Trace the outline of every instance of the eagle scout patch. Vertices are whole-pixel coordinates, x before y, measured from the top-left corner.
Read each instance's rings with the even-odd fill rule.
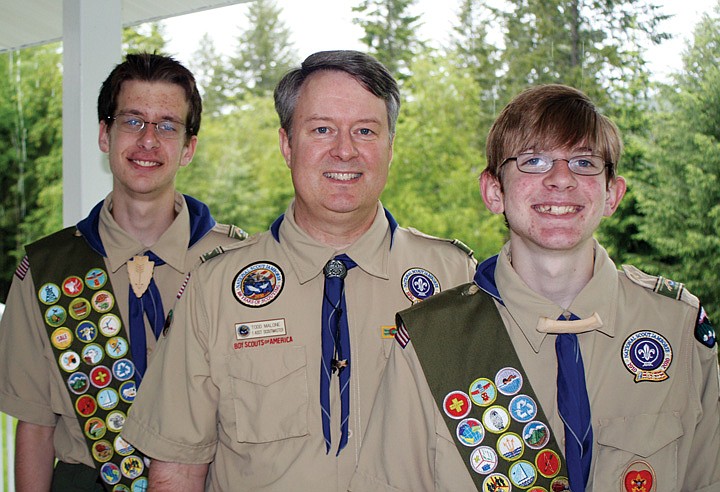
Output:
[[[440,285],[436,277],[430,272],[422,268],[411,268],[404,273],[402,277],[401,283],[403,291],[408,299],[414,304],[423,300],[441,291]]]
[[[249,307],[261,307],[270,303],[278,297],[282,290],[284,283],[284,275],[281,269],[275,264],[268,262],[261,262],[251,264],[242,269],[234,278],[232,287],[235,298],[242,304]]]
[[[648,381],[656,382],[663,381],[669,377],[666,372],[672,361],[672,349],[668,341],[661,335],[652,331],[647,330],[636,332],[629,336],[624,343],[622,350],[622,358],[626,367],[635,377],[635,382]]]
[[[647,462],[638,460],[631,463],[627,468],[623,476],[623,486],[622,490],[625,492],[656,492],[656,483],[654,470]]]

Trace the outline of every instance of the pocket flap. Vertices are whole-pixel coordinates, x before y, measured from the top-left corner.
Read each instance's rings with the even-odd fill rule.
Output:
[[[263,348],[259,350],[250,350],[239,355],[229,357],[227,362],[229,366],[228,371],[231,377],[262,386],[268,386],[282,379],[292,373],[306,366],[306,360],[304,347],[281,347]]]
[[[683,435],[682,425],[679,416],[673,413],[661,413],[659,414],[643,414],[631,416],[600,420],[597,438],[599,444],[630,452],[641,457],[648,457]]]

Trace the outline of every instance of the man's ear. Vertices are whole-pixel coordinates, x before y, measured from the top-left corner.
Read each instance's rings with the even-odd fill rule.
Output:
[[[624,177],[618,176],[608,183],[606,192],[606,196],[604,212],[604,216],[611,216],[615,211],[619,205],[626,191],[627,187]]]
[[[107,124],[103,119],[99,124],[99,130],[98,141],[99,149],[104,153],[108,153],[110,148],[110,144],[109,139],[110,138],[109,133],[110,129]]]
[[[500,214],[504,212],[504,195],[501,184],[498,178],[490,175],[487,171],[483,171],[480,177],[480,189],[483,201],[488,209],[495,214]]]
[[[285,160],[288,167],[291,168],[291,149],[290,140],[288,135],[284,128],[279,128],[279,142],[280,150]]]

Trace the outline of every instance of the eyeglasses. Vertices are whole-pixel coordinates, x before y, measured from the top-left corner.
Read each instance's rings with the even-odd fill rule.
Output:
[[[185,133],[184,124],[170,120],[164,120],[157,122],[146,121],[138,115],[121,113],[113,117],[107,118],[116,122],[119,130],[125,133],[139,133],[143,131],[147,124],[155,125],[155,132],[158,137],[165,139],[179,139]]]
[[[604,160],[601,156],[593,155],[584,155],[574,156],[568,159],[561,158],[555,159],[543,154],[527,153],[514,157],[510,157],[504,160],[502,165],[511,160],[515,160],[518,170],[524,173],[535,174],[541,174],[549,172],[557,161],[563,161],[567,162],[568,168],[575,174],[587,176],[592,176],[601,174],[607,165],[612,165],[612,163]]]

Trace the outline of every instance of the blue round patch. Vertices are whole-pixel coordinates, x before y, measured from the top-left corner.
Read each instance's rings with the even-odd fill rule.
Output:
[[[459,422],[456,429],[456,435],[459,441],[464,445],[470,447],[474,447],[481,443],[485,435],[484,427],[480,421],[474,418],[466,418]]]
[[[507,396],[515,395],[521,390],[523,383],[523,379],[521,373],[516,369],[511,367],[507,367],[499,370],[495,377],[495,383],[499,392]]]
[[[262,262],[249,265],[242,269],[234,278],[232,288],[234,297],[242,304],[249,307],[260,307],[268,304],[275,300],[281,292],[284,284],[284,275],[281,269],[276,265],[270,262]]]
[[[668,341],[661,335],[652,331],[647,330],[635,332],[627,338],[622,349],[622,358],[627,369],[635,375],[635,382],[646,381],[662,381],[670,377],[665,373],[672,361],[672,349]]]
[[[130,379],[134,375],[135,369],[134,365],[131,360],[125,359],[122,359],[115,361],[112,367],[113,376],[118,380],[123,381]]]
[[[529,396],[521,394],[514,397],[509,404],[509,409],[513,419],[521,423],[525,423],[534,419],[537,414],[537,406],[534,400]]]
[[[401,281],[402,289],[406,296],[413,304],[423,300],[441,291],[439,282],[435,276],[430,272],[422,268],[411,268],[404,273]]]

